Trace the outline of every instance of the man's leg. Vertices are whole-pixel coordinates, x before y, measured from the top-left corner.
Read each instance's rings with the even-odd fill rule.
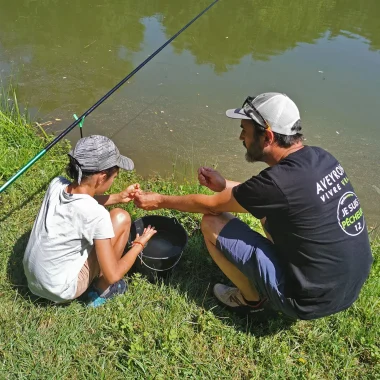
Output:
[[[268,239],[269,240],[273,243],[274,243],[272,237],[268,231],[267,231],[266,227],[265,223],[266,225],[266,217],[265,217],[260,220],[263,230],[265,234]]]
[[[240,291],[245,299],[249,301],[258,301],[260,298],[258,291],[254,288],[248,279],[237,267],[232,264],[216,246],[216,241],[220,232],[223,228],[234,216],[228,213],[223,213],[217,216],[208,215],[204,215],[202,220],[201,227],[202,233],[203,233],[206,245],[211,256],[215,262],[223,272],[234,284]]]

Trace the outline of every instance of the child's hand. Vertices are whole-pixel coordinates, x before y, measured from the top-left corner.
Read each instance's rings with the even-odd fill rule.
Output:
[[[141,192],[140,185],[141,184],[136,183],[134,184],[129,186],[124,190],[120,192],[121,202],[119,203],[127,203],[134,199],[135,195]]]
[[[138,234],[136,234],[136,237],[134,241],[138,242],[144,245],[144,247],[149,240],[150,240],[153,235],[157,233],[157,230],[153,227],[149,225],[146,229],[145,227],[143,233],[141,236]]]

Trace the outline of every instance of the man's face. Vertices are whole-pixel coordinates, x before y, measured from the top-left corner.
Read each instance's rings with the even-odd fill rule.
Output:
[[[254,128],[252,121],[243,119],[241,122],[241,126],[242,130],[239,138],[243,143],[244,146],[247,150],[245,157],[248,162],[252,162],[264,161],[264,150],[263,143],[261,138],[256,138]]]

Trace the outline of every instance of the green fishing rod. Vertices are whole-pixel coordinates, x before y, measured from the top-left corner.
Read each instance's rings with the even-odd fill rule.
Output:
[[[115,86],[106,94],[62,132],[23,167],[6,182],[0,187],[0,194],[10,185],[15,181],[33,165],[37,161],[42,157],[56,144],[87,117],[91,113],[126,82],[142,68],[162,50],[200,17],[220,0],[214,0],[214,1],[169,39],[129,74]]]

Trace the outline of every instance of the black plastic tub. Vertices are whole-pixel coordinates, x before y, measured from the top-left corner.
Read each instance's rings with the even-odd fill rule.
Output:
[[[173,268],[177,265],[181,258],[188,241],[188,235],[183,227],[176,218],[170,218],[165,216],[149,215],[136,220],[132,223],[130,235],[129,244],[131,244],[135,238],[137,233],[142,234],[145,227],[150,225],[155,227],[157,232],[149,241],[146,246],[138,257],[134,265],[135,270],[145,275],[152,281],[165,277],[172,272]]]

